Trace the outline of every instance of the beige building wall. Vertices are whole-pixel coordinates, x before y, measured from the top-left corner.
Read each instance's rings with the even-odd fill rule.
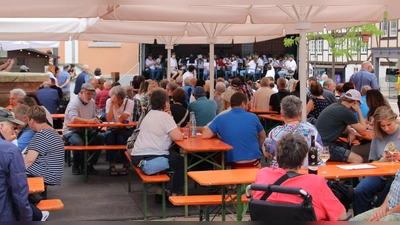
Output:
[[[102,69],[102,75],[109,75],[113,72],[119,72],[121,76],[127,74],[138,74],[138,65],[133,69],[132,69],[139,61],[139,43],[119,43],[111,42],[109,46],[107,43],[88,41],[79,41],[78,46],[78,52],[77,63],[82,64],[87,64],[93,72],[97,67]],[[59,63],[65,63],[65,51],[66,51],[64,42],[60,42],[59,50],[58,55],[60,56]]]

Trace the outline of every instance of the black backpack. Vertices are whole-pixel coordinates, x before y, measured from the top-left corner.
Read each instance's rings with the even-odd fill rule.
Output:
[[[348,211],[350,207],[350,203],[351,205],[354,201],[354,189],[352,186],[344,184],[337,182],[333,182],[330,187],[335,196],[336,196],[346,209],[346,211]]]

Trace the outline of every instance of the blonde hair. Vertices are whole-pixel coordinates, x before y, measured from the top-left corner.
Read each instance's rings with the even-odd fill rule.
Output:
[[[55,66],[53,65],[49,65],[47,69],[47,71],[51,72],[54,76],[55,74]]]
[[[396,122],[397,116],[397,114],[393,112],[393,110],[388,106],[381,106],[377,108],[373,116],[374,118],[374,135],[379,139],[383,140],[383,136],[386,135],[386,132],[381,129],[380,123],[382,120],[386,120],[394,122]]]

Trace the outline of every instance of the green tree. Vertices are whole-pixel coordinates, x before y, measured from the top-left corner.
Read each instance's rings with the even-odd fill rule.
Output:
[[[352,60],[355,55],[363,48],[368,48],[368,42],[363,42],[362,37],[363,35],[378,36],[382,35],[384,33],[374,24],[365,25],[340,29],[328,31],[325,33],[321,32],[307,33],[307,41],[313,40],[317,40],[322,39],[327,41],[328,45],[331,49],[332,59],[332,72],[331,77],[333,80],[335,73],[335,65],[337,57],[345,57],[349,60]],[[285,38],[283,42],[285,47],[289,47],[296,43],[296,46],[299,42],[299,37],[294,38],[293,36],[289,37],[290,38]]]

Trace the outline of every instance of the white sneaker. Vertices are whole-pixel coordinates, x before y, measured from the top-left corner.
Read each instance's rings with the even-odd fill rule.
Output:
[[[50,211],[42,211],[42,217],[41,221],[47,221],[48,218],[50,213],[48,212]]]

